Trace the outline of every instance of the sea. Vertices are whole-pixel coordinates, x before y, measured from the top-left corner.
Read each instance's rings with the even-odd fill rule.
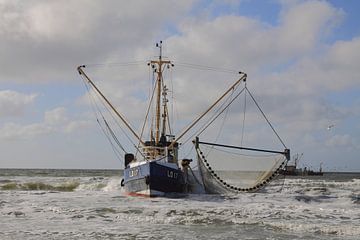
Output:
[[[326,173],[322,176],[290,177],[277,179],[274,185],[258,193],[245,193],[226,195],[192,194],[159,198],[130,197],[125,195],[120,184],[123,172],[119,170],[72,170],[30,169],[0,169],[0,239],[32,239],[36,240],[47,239],[207,239],[324,239],[360,240],[360,173]]]

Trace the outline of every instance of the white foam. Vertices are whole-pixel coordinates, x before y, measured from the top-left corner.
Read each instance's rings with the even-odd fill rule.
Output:
[[[121,178],[111,178],[107,183],[107,185],[103,188],[102,189],[103,191],[108,192],[116,192],[120,191],[122,187],[121,186]]]

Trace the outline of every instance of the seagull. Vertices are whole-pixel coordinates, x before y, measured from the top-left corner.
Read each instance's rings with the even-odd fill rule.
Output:
[[[331,130],[331,128],[332,128],[336,125],[332,124],[328,126],[327,129],[327,130]]]

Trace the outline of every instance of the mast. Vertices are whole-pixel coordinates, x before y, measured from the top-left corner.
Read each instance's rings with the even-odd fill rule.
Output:
[[[155,126],[155,145],[159,144],[160,139],[160,135],[165,135],[166,133],[166,119],[167,115],[166,106],[167,102],[166,95],[166,89],[165,85],[162,89],[163,82],[163,78],[162,74],[163,70],[163,66],[171,64],[171,62],[167,60],[166,61],[162,60],[162,41],[161,41],[155,45],[159,48],[159,55],[158,60],[151,60],[150,62],[154,67],[155,65],[155,71],[157,75],[156,88],[156,105]],[[162,130],[160,134],[160,129],[161,117],[162,119]],[[161,104],[163,104],[163,112],[161,112]],[[161,96],[163,96],[162,102],[161,100]]]

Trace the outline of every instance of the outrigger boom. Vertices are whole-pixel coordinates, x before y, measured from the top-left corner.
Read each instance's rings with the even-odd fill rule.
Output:
[[[281,154],[285,156],[288,162],[290,159],[290,149],[287,149],[287,148],[283,151],[279,151],[263,149],[255,148],[242,147],[230,145],[221,144],[205,142],[199,141],[199,139],[197,136],[194,142],[194,143],[197,148],[199,144],[222,147],[229,148],[237,149],[241,150],[245,150],[261,152],[273,153],[277,154]]]

